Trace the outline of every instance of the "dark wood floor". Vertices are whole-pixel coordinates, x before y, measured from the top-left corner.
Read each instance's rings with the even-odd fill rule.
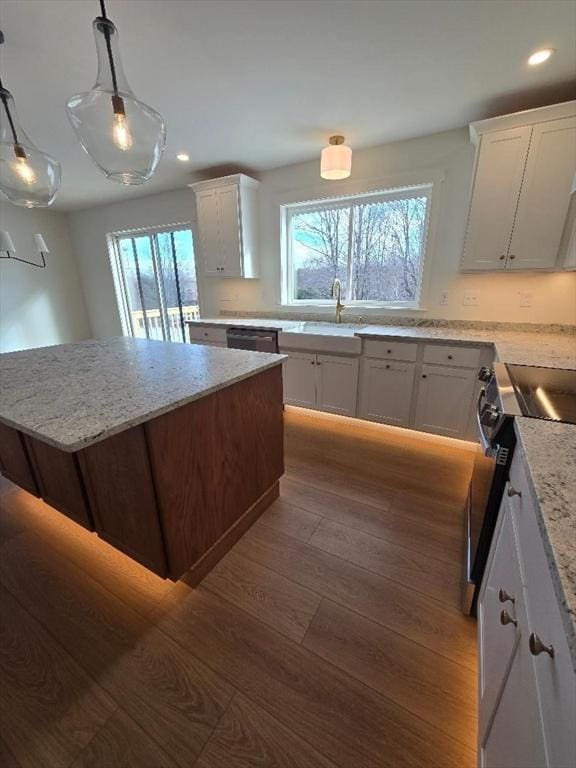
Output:
[[[0,764],[12,768],[237,768],[277,766],[281,768],[464,768],[475,764],[476,716],[475,624],[458,612],[463,506],[473,454],[452,442],[375,425],[290,409],[286,413],[286,471],[280,498],[197,588],[164,582],[33,497],[5,482],[0,486],[0,677]]]

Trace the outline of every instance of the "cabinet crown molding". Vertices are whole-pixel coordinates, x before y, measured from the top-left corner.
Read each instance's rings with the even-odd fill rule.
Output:
[[[196,182],[186,185],[194,191],[206,189],[212,189],[217,187],[228,186],[232,184],[238,185],[240,187],[257,189],[261,185],[259,181],[244,174],[235,174]]]
[[[491,132],[520,127],[563,118],[576,116],[576,100],[553,105],[526,110],[519,112],[495,117],[473,122],[469,124],[470,139],[473,144],[477,145],[482,135]]]

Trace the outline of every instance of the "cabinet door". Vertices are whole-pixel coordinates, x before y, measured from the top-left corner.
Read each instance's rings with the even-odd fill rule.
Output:
[[[221,253],[221,276],[230,277],[242,277],[242,249],[239,210],[238,186],[234,185],[229,185],[217,189],[219,221],[219,233]]]
[[[516,647],[508,675],[494,712],[490,727],[486,736],[480,743],[480,765],[485,768],[545,768],[549,765],[546,753],[535,675],[527,640],[527,621],[522,603],[520,603],[517,617],[520,634],[520,641]]]
[[[504,268],[505,264],[530,141],[532,126],[526,126],[482,135],[476,166],[462,264],[464,270],[491,270]]]
[[[423,365],[416,407],[415,429],[453,437],[460,437],[465,434],[471,407],[475,380],[475,371],[441,366]]]
[[[36,496],[40,496],[36,479],[25,444],[23,436],[19,431],[0,423],[0,471],[2,475],[20,487],[28,491]]]
[[[360,411],[361,418],[374,421],[402,426],[408,425],[409,421],[415,370],[415,364],[410,362],[400,362],[372,359],[368,358],[364,362],[362,372]]]
[[[221,258],[219,240],[219,231],[218,200],[215,189],[203,190],[196,193],[196,200],[199,244],[204,264],[204,273],[208,276],[221,276],[220,268]]]
[[[507,269],[524,269],[553,268],[556,263],[569,205],[572,184],[576,170],[576,118],[566,118],[534,125],[509,253]]]
[[[323,355],[317,355],[317,409],[348,416],[356,416],[358,369],[359,363],[357,358],[352,358]]]
[[[284,403],[303,407],[316,408],[316,354],[290,353],[288,359],[284,361],[283,368],[284,398]]]
[[[485,737],[492,719],[498,699],[507,677],[510,665],[519,642],[521,630],[526,635],[526,628],[512,623],[505,625],[501,623],[502,611],[506,611],[512,619],[518,621],[518,609],[523,599],[521,571],[510,509],[506,497],[502,503],[499,515],[499,522],[492,546],[492,554],[488,569],[484,576],[481,594],[478,605],[479,683],[479,733],[481,741]],[[500,590],[505,591],[509,598],[502,602],[500,598]]]

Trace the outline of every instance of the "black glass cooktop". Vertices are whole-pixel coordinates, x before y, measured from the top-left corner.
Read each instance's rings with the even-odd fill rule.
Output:
[[[532,417],[576,424],[576,370],[516,365],[506,364],[507,369],[523,416]]]

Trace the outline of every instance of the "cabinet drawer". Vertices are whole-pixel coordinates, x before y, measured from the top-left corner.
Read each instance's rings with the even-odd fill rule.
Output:
[[[460,346],[454,346],[427,344],[424,349],[423,362],[439,365],[446,365],[477,368],[479,364],[480,354],[480,349]]]
[[[374,340],[366,340],[365,345],[365,356],[380,359],[391,359],[405,361],[415,361],[417,356],[417,343]]]
[[[197,326],[189,325],[189,338],[191,342],[200,341],[226,344],[226,328],[217,328],[199,325]]]

